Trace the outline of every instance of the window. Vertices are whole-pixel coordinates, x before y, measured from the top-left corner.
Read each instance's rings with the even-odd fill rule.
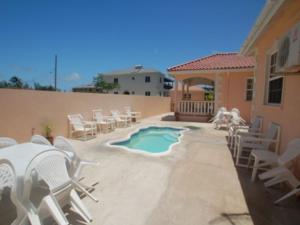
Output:
[[[267,79],[266,79],[268,87],[267,90],[267,103],[274,104],[280,104],[281,102],[282,94],[283,82],[283,78],[282,76],[275,73],[276,68],[277,56],[277,52],[276,52],[270,56],[269,59],[269,64],[267,76]]]
[[[246,83],[246,101],[252,101],[253,97],[253,86],[254,86],[253,82],[253,78],[247,78]]]
[[[151,96],[151,92],[150,91],[146,91],[145,94],[145,96]]]
[[[118,78],[114,78],[114,84],[118,84]]]
[[[151,76],[146,76],[145,79],[145,83],[147,83],[151,82],[150,77]]]
[[[132,77],[132,80],[135,80],[135,77]]]
[[[117,90],[116,92],[115,90],[114,94],[118,94]]]

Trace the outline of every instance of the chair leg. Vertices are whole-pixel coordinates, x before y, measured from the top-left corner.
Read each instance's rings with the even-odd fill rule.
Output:
[[[252,157],[254,158],[254,163],[256,159],[256,158],[250,154],[248,158],[247,168],[249,168],[251,163]]]
[[[270,187],[277,184],[284,182],[286,179],[284,179],[284,178],[280,176],[277,176],[273,178],[264,183],[265,188],[266,187]]]
[[[94,201],[97,202],[99,202],[99,200],[91,194],[84,188],[86,187],[84,187],[79,183],[75,181],[73,181],[74,184],[76,188],[77,188],[85,194]]]
[[[282,201],[298,193],[299,191],[300,193],[300,188],[297,188],[293,190],[288,193],[274,202],[276,204],[277,204]]]
[[[254,161],[253,168],[252,172],[251,181],[254,182],[257,174],[259,164],[259,160],[255,157],[254,156]],[[250,163],[251,154],[248,161],[248,167],[249,165],[249,161]]]
[[[75,190],[73,188],[70,193],[70,202],[75,211],[87,222],[91,222],[92,221],[92,217],[85,206],[83,204],[81,200]]]
[[[239,145],[237,149],[236,156],[236,166],[238,166],[239,165],[240,157],[242,153],[241,154],[242,147]]]
[[[69,223],[64,214],[61,208],[57,202],[55,198],[50,195],[47,196],[42,199],[42,203],[46,205],[50,212],[50,213],[54,219],[57,223],[57,224],[62,225],[68,225]]]

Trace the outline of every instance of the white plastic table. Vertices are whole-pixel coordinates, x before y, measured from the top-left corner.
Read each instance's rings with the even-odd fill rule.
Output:
[[[43,145],[31,143],[24,143],[0,149],[0,158],[8,160],[12,165],[15,171],[16,180],[16,184],[13,188],[11,192],[11,201],[15,204],[17,211],[18,217],[14,224],[17,224],[18,219],[22,219],[24,211],[22,207],[22,203],[24,196],[24,185],[25,181],[24,179],[27,168],[32,160],[37,156],[45,152],[50,151],[59,151],[53,146]]]

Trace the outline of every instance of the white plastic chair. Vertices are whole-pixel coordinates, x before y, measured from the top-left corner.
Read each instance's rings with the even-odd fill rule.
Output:
[[[252,175],[251,180],[253,181],[255,180],[258,169],[261,169],[266,167],[267,166],[280,166],[284,167],[287,163],[294,159],[299,155],[300,155],[300,138],[296,138],[298,139],[293,139],[287,146],[286,150],[279,156],[275,153],[267,150],[266,149],[262,150],[252,150],[249,158],[248,165],[250,164],[251,159],[255,159],[254,160]]]
[[[61,136],[57,136],[54,140],[54,146],[58,149],[64,152],[68,155],[68,157],[70,160],[69,165],[70,163],[69,173],[75,186],[89,197],[96,202],[98,202],[98,199],[88,192],[86,189],[94,189],[92,188],[87,186],[79,183],[80,178],[80,174],[84,166],[99,166],[98,162],[90,161],[81,159],[76,153],[76,152],[72,144],[65,137]]]
[[[137,121],[141,116],[141,112],[136,112],[132,111],[130,106],[125,106],[124,109],[126,114],[132,118],[136,123]]]
[[[18,144],[17,141],[11,138],[7,137],[0,137],[0,148],[2,148],[12,146]]]
[[[4,159],[0,159],[0,200],[1,202],[3,192],[6,188],[10,189],[10,198],[16,207],[17,218],[14,220],[12,224],[18,224],[23,225],[22,220],[24,219],[25,213],[24,207],[16,198],[16,191],[15,189],[17,184],[16,183],[16,178],[15,171],[11,163],[8,161]]]
[[[52,144],[44,137],[40,135],[33,135],[31,138],[30,142],[37,144],[49,145],[51,146]]]
[[[27,189],[25,193],[24,202],[27,208],[29,221],[33,224],[41,224],[41,220],[47,215],[51,215],[58,225],[67,225],[69,223],[62,210],[62,209],[66,204],[70,204],[75,211],[87,222],[92,222],[92,217],[74,189],[74,185],[68,173],[66,166],[66,162],[67,158],[66,155],[58,151],[50,151],[39,155],[31,162],[26,172],[25,176],[31,180],[31,185],[26,184]],[[30,191],[28,191],[34,183],[34,173],[47,185],[48,192],[50,193],[43,197],[37,207],[30,202],[29,195]]]
[[[69,122],[71,126],[71,135],[72,137],[74,133],[83,133],[84,140],[87,140],[87,137],[89,134],[93,136],[96,136],[97,131],[97,127],[95,122],[89,121],[84,121],[82,115],[80,114],[74,114],[72,115],[68,115]]]
[[[2,198],[2,194],[6,187],[11,189],[15,184],[15,178],[14,171],[12,166],[8,161],[1,159],[0,160],[0,201]]]
[[[271,123],[267,132],[266,135],[262,134],[256,134],[256,136],[255,137],[251,136],[245,136],[245,135],[237,137],[237,143],[236,148],[237,146],[236,159],[236,165],[239,166],[245,166],[247,167],[249,165],[244,165],[240,164],[240,159],[249,159],[249,155],[247,156],[243,156],[244,151],[245,152],[251,152],[253,148],[254,149],[268,149],[268,151],[273,144],[275,145],[275,152],[277,153],[279,145],[280,133],[280,128],[279,124]]]
[[[242,118],[240,114],[240,110],[236,108],[233,108],[231,111],[231,113],[232,117],[229,125],[237,126],[240,125],[246,125],[246,121]]]
[[[125,127],[130,124],[131,117],[129,117],[126,115],[120,115],[120,113],[116,110],[111,110],[112,117],[113,117],[116,122],[117,127]]]
[[[253,133],[261,133],[263,118],[257,115],[249,126],[241,125],[232,126],[229,128],[228,135],[228,141],[230,148],[233,148],[235,144],[237,134],[238,135],[242,135],[248,133],[252,134]],[[234,156],[235,158],[235,155]]]
[[[228,112],[227,111],[225,107],[221,107],[216,114],[210,121],[212,121],[212,122],[215,126],[216,130],[217,129],[223,124],[226,123],[226,117],[224,116],[224,112]]]
[[[220,113],[220,112],[224,112],[228,110],[224,107],[220,107],[214,117],[213,117],[207,122],[212,122],[217,118]]]
[[[103,130],[103,127],[106,132],[108,132],[109,130],[113,131],[115,128],[115,120],[110,116],[104,116],[101,109],[97,109],[92,111],[93,115],[93,119],[95,120],[97,125],[99,126],[100,130]]]
[[[264,183],[265,187],[270,187],[277,184],[284,182],[287,182],[292,189],[292,190],[274,202],[276,204],[300,192],[300,182],[293,174],[290,170],[285,167],[278,167],[259,175],[260,180],[261,179],[266,179],[271,177],[273,178]]]

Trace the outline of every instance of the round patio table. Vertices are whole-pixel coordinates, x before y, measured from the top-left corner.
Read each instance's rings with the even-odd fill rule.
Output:
[[[25,184],[29,182],[25,178],[26,171],[32,160],[39,155],[45,152],[52,151],[59,151],[53,146],[36,144],[32,143],[23,143],[0,149],[0,159],[4,159],[8,161],[12,164],[15,174],[16,181],[14,186],[11,191],[11,201],[15,204],[17,212],[17,218],[13,224],[17,224],[25,216],[26,212],[24,212],[24,206],[22,203],[27,196],[24,192],[25,188]]]

